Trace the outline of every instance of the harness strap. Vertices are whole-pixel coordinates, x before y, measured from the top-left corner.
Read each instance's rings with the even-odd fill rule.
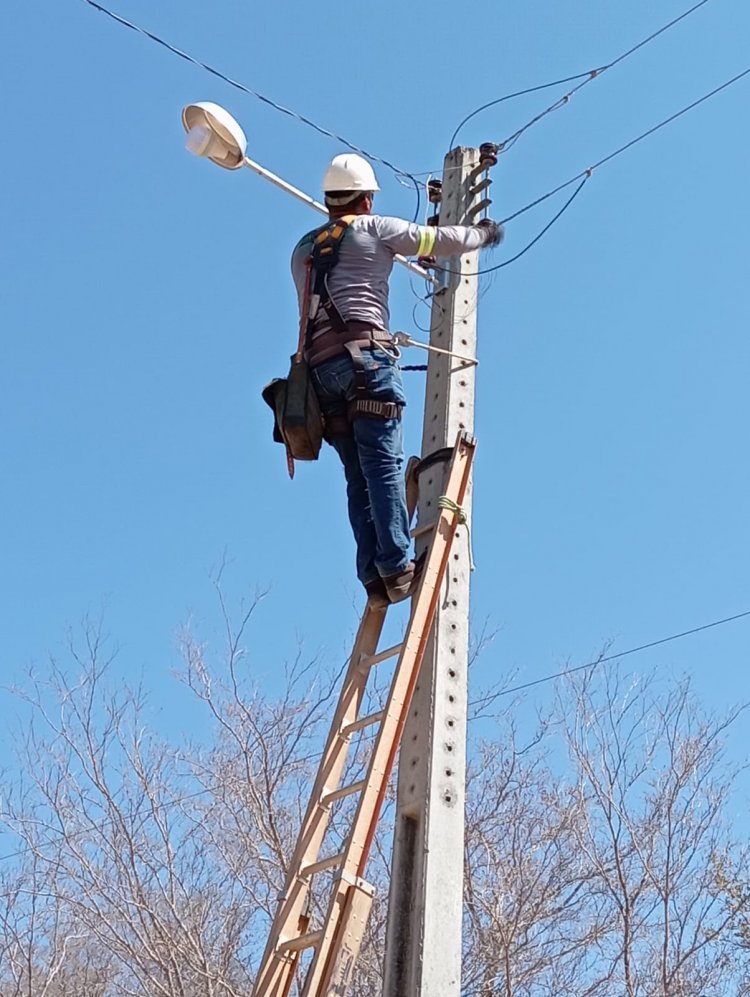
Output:
[[[359,343],[354,340],[344,344],[351,357],[354,369],[354,385],[357,397],[347,405],[347,417],[351,421],[358,417],[371,417],[387,419],[400,419],[403,406],[398,403],[377,400],[370,397],[367,380],[367,373]]]
[[[337,263],[342,240],[355,215],[345,215],[326,224],[314,235],[312,254],[312,266],[314,274],[313,297],[315,307],[311,314],[311,323],[319,307],[323,308],[333,329],[338,333],[346,332],[346,323],[331,296],[328,286],[328,275]]]
[[[354,386],[359,399],[363,399],[367,398],[368,390],[366,369],[362,355],[361,349],[358,341],[352,340],[343,345],[351,357],[354,369]]]
[[[381,418],[384,419],[400,419],[403,407],[401,404],[394,402],[387,402],[366,398],[359,398],[347,405],[347,415],[350,421],[360,416]]]

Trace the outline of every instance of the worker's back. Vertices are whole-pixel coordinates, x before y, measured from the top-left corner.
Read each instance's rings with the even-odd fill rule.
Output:
[[[389,330],[388,283],[396,254],[449,256],[477,248],[485,242],[485,236],[480,228],[457,226],[426,227],[394,217],[369,214],[357,214],[351,220],[340,247],[338,261],[328,278],[328,290],[343,319],[366,323],[377,329]],[[318,228],[305,235],[296,246],[292,258],[292,271],[301,307],[304,295],[306,276],[305,260],[311,255],[314,236]],[[316,317],[315,335],[331,328],[325,311],[321,309]]]

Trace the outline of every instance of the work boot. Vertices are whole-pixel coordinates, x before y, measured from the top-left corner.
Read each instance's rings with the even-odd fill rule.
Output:
[[[375,609],[384,608],[388,606],[390,602],[388,594],[384,580],[380,577],[363,584],[367,594],[367,602],[369,607]]]
[[[397,603],[411,596],[416,590],[425,562],[425,554],[423,554],[415,561],[410,561],[402,571],[395,575],[383,578],[384,584],[390,603]]]

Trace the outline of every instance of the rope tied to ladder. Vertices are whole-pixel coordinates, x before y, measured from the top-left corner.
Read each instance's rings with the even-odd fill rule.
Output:
[[[465,525],[467,530],[467,536],[470,572],[475,570],[475,564],[473,556],[472,544],[470,527],[467,514],[463,507],[458,504],[447,496],[443,495],[438,498],[438,507],[451,512],[455,514],[459,525]]]

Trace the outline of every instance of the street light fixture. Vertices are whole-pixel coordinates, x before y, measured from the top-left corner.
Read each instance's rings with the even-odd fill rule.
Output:
[[[207,158],[212,162],[226,169],[237,169],[243,165],[247,146],[246,136],[237,121],[223,108],[213,102],[200,102],[185,106],[182,113],[182,121],[188,136],[186,145],[189,151],[195,155]]]

